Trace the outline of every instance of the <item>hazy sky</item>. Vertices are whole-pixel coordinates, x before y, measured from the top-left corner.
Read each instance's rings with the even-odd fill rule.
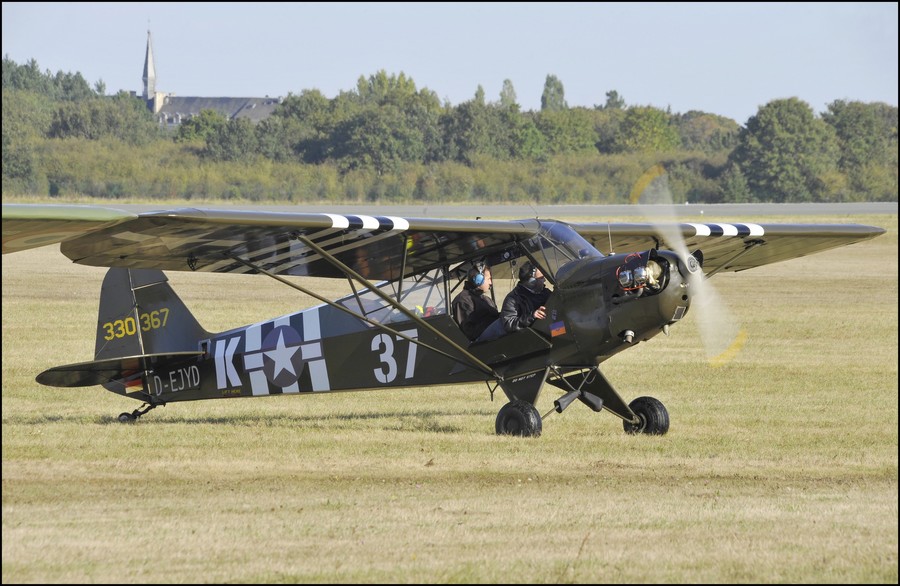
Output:
[[[616,89],[629,105],[651,105],[679,112],[699,110],[727,116],[742,124],[764,104],[774,99],[797,96],[821,113],[835,98],[898,104],[898,3],[550,3],[375,3],[75,3],[2,2],[2,53],[21,65],[33,57],[42,70],[80,72],[92,85],[101,78],[110,94],[122,89],[140,91],[147,32],[152,31],[158,90],[182,96],[231,97],[277,96],[317,88],[330,98],[380,70],[405,74],[454,106],[473,97],[480,83],[489,101],[497,101],[504,79],[511,79],[523,110],[538,110],[547,74],[556,75],[563,83],[569,106],[604,104],[606,92]]]

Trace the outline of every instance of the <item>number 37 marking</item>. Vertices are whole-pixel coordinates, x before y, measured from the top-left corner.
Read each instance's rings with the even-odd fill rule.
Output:
[[[374,336],[371,345],[371,351],[380,353],[379,358],[382,366],[373,370],[375,377],[379,382],[384,384],[392,382],[397,378],[398,368],[394,355],[394,341],[390,335],[384,333]],[[418,345],[410,342],[407,356],[405,374],[404,379],[411,379],[414,375],[416,354]],[[399,333],[412,339],[417,339],[417,330],[413,329]],[[405,340],[397,335],[396,340]]]

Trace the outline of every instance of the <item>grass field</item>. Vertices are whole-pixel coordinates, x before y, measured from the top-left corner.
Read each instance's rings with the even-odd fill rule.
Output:
[[[665,402],[673,424],[664,437],[625,436],[619,419],[575,405],[546,419],[540,439],[494,436],[494,417],[505,400],[491,401],[484,385],[173,404],[152,412],[135,425],[119,425],[115,416],[140,405],[98,388],[50,389],[33,382],[36,374],[53,365],[92,359],[99,290],[104,270],[73,265],[53,248],[2,257],[2,583],[119,582],[497,582],[584,583],[707,582],[898,583],[898,225],[896,215],[836,218],[762,218],[758,221],[856,222],[883,226],[889,233],[869,242],[742,273],[717,275],[713,280],[749,336],[737,359],[715,370],[706,365],[692,315],[663,335],[605,362],[604,372],[627,400],[647,393]],[[298,293],[265,278],[172,273],[171,283],[208,330],[220,330],[286,313],[313,303]],[[537,410],[547,413],[557,395],[545,388]],[[333,296],[345,290],[323,280],[319,290]]]

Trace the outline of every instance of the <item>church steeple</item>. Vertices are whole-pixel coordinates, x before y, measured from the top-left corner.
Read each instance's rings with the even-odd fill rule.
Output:
[[[144,83],[143,98],[146,100],[151,100],[155,98],[155,92],[156,76],[152,50],[151,37],[150,31],[148,30],[147,46],[143,74],[143,85]]]

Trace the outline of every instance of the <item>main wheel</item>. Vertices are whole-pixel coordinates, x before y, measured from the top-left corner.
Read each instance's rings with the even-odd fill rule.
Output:
[[[496,418],[496,434],[501,435],[513,435],[523,437],[539,437],[542,430],[542,421],[540,415],[532,404],[519,400],[514,400],[501,408]]]
[[[629,407],[639,419],[639,423],[635,424],[627,421],[623,421],[623,426],[626,433],[633,434],[641,433],[653,435],[663,435],[669,430],[669,416],[667,411],[663,404],[658,400],[652,397],[645,396],[636,399],[630,403]]]
[[[118,421],[122,423],[133,423],[136,421],[136,417],[132,413],[124,412],[118,416]]]

